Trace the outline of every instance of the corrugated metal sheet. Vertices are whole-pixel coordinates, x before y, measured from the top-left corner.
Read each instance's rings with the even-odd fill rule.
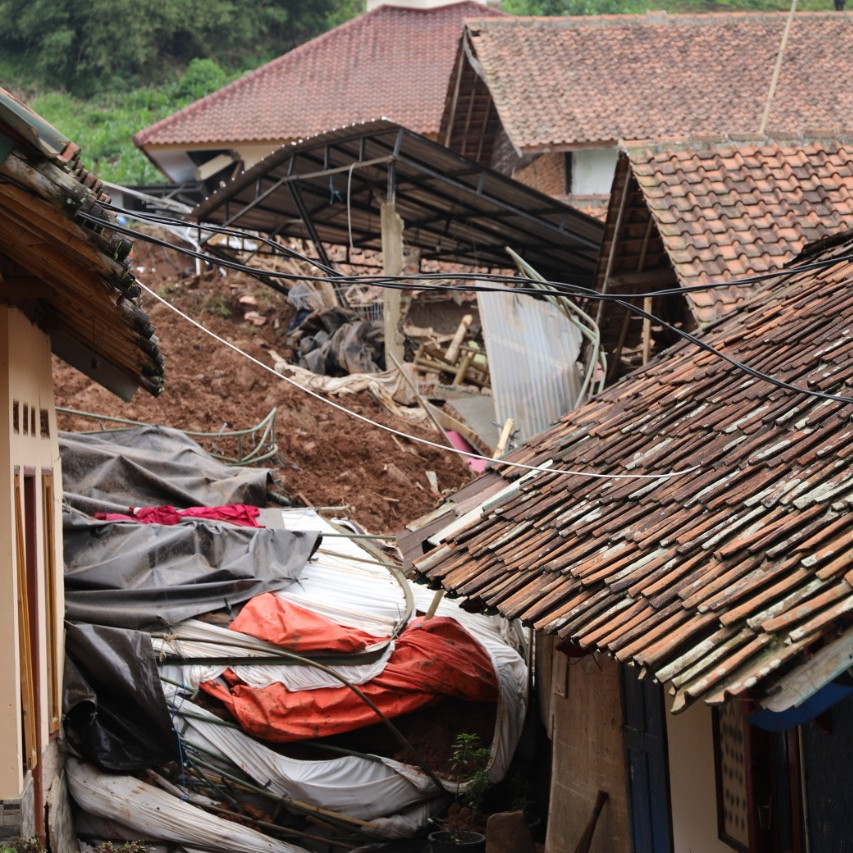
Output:
[[[518,431],[517,440],[524,441],[543,431],[576,405],[580,388],[578,361],[582,339],[581,334],[565,314],[552,304],[529,295],[483,292],[477,297],[489,360],[496,419],[501,425],[511,418]]]
[[[424,580],[468,598],[469,603],[527,623],[585,649],[602,651],[639,666],[673,691],[675,711],[698,699],[714,705],[732,697],[756,699],[778,711],[798,704],[849,666],[853,644],[853,447],[853,236],[849,233],[811,253],[732,316],[715,324],[702,338],[715,352],[682,342],[570,414],[469,486],[448,510],[447,522],[464,512],[467,521],[443,534],[434,517],[428,533],[435,550],[417,558],[418,529],[400,542]],[[532,465],[551,464],[496,500],[500,485],[522,479],[507,460]],[[764,374],[750,375],[737,362]],[[474,498],[481,488],[480,512]]]

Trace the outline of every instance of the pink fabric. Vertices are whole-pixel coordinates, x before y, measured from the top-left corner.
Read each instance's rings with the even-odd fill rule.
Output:
[[[472,453],[478,453],[471,444],[459,433],[453,430],[448,430],[447,435],[453,444],[457,449]],[[474,458],[469,456],[466,460],[470,468],[477,473],[483,473],[486,469],[488,461],[481,458]]]
[[[155,523],[165,525],[175,525],[185,518],[195,518],[226,521],[242,526],[263,527],[256,521],[260,511],[258,507],[238,504],[214,507],[192,507],[180,510],[168,505],[153,507],[130,507],[129,514],[109,513],[96,513],[95,518],[111,521],[135,521],[141,523]]]

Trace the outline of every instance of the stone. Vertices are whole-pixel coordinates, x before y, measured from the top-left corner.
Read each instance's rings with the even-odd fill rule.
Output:
[[[486,850],[490,853],[536,853],[536,847],[522,811],[495,813],[489,816],[486,828]]]

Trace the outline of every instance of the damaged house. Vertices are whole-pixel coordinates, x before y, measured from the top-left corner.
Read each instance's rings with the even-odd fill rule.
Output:
[[[300,853],[412,835],[465,788],[465,781],[423,752],[432,741],[411,742],[454,709],[457,728],[440,739],[449,748],[454,732],[476,733],[488,756],[478,767],[494,783],[507,774],[524,721],[528,685],[522,638],[508,636],[499,621],[467,613],[404,580],[391,551],[359,544],[369,537],[310,512],[267,508],[269,471],[221,466],[183,434],[157,426],[88,435],[57,434],[51,386],[51,350],[125,400],[139,387],[158,394],[163,380],[162,358],[146,317],[134,303],[139,288],[126,267],[130,244],[114,230],[98,181],[79,165],[76,146],[3,91],[0,217],[6,344],[8,577],[10,650],[3,804],[5,834],[36,836],[58,850],[75,850],[107,838],[211,849]],[[369,740],[305,746],[319,734],[345,738],[364,729]],[[401,715],[415,718],[407,734],[388,721]]]
[[[800,137],[779,139],[683,138],[656,143],[622,143],[617,163],[601,255],[596,276],[596,290],[604,293],[645,294],[634,303],[648,313],[688,332],[699,330],[734,310],[756,290],[755,276],[769,275],[796,256],[807,245],[853,226],[853,150],[849,136]],[[615,302],[603,300],[589,309],[600,327],[611,379],[645,362],[675,340],[673,333],[662,325]]]
[[[4,498],[0,504],[3,534],[4,657],[0,791],[3,834],[67,839],[70,831],[57,740],[60,726],[63,647],[63,611],[61,502],[62,482],[51,371],[52,352],[120,396],[128,398],[140,387],[156,395],[162,386],[163,364],[151,325],[136,304],[138,292],[126,261],[131,243],[102,223],[110,218],[101,205],[106,199],[96,178],[79,165],[77,146],[0,88],[0,317],[3,351],[0,391],[5,412],[0,467]],[[94,228],[86,216],[95,215],[101,224]]]
[[[512,454],[401,539],[401,546],[422,580],[464,598],[467,606],[522,621],[537,631],[540,710],[554,744],[547,850],[571,849],[593,811],[598,791],[608,795],[592,850],[841,850],[849,840],[851,805],[843,778],[853,724],[850,669],[850,477],[846,457],[850,434],[851,239],[849,232],[807,252],[735,312],[709,327],[697,342],[677,343]]]

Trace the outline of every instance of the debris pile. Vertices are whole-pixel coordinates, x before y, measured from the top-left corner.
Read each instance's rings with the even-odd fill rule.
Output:
[[[504,624],[463,610],[402,577],[395,549],[349,524],[309,510],[268,506],[268,471],[221,465],[184,434],[158,426],[86,435],[62,434],[61,445],[65,492],[67,667],[64,708],[69,749],[68,780],[77,809],[77,833],[88,842],[135,839],[204,850],[332,851],[383,839],[417,837],[468,781],[457,779],[446,760],[454,735],[475,731],[489,749],[485,772],[493,783],[505,776],[522,728],[526,702],[527,669]]]

